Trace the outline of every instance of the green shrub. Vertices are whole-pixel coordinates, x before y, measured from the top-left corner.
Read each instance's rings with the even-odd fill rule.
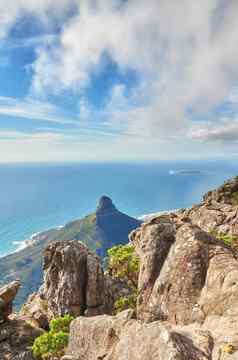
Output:
[[[118,314],[118,313],[127,309],[136,309],[136,305],[137,299],[136,293],[135,293],[131,295],[126,297],[126,296],[118,298],[115,302],[114,305],[114,314]]]
[[[139,265],[139,259],[135,252],[134,246],[131,244],[126,245],[121,245],[115,246],[108,250],[108,257],[109,255],[108,264],[108,268],[109,272],[113,277],[125,280],[131,288],[136,291],[138,283]]]
[[[69,315],[64,315],[66,316],[56,318],[51,321],[50,326],[50,332],[57,333],[61,331],[67,333],[69,333],[69,330],[70,324],[73,319],[73,317]]]
[[[139,269],[139,257],[136,255],[134,247],[131,243],[126,245],[120,245],[112,247],[108,252],[108,270],[112,277],[121,279],[126,281],[131,291],[131,295],[121,297],[116,300],[114,304],[114,313],[117,314],[117,313],[130,308],[135,309],[136,308],[137,294],[138,281]]]
[[[43,334],[36,338],[32,347],[32,352],[35,359],[44,360],[50,359],[52,356],[60,358],[64,354],[64,350],[68,344],[69,334],[69,329],[70,323],[74,318],[68,315],[63,316],[65,317],[59,317],[52,320],[50,324],[50,331]]]
[[[226,245],[231,246],[231,247],[235,245],[235,244],[238,240],[238,237],[234,235],[224,233],[220,232],[218,232],[215,230],[211,230],[210,232],[216,239],[221,241],[225,243]]]

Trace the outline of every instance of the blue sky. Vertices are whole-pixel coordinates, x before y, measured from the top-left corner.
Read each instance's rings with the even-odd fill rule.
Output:
[[[201,1],[182,0],[177,2],[171,0],[59,0],[55,2],[48,0],[14,0],[10,3],[6,0],[1,0],[0,8],[0,162],[111,161],[134,161],[201,158],[236,158],[238,139],[238,32],[236,17],[238,10],[238,1],[211,0]]]

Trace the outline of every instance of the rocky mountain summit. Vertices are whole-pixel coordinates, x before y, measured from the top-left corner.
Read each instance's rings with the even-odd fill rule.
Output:
[[[75,318],[71,324],[69,342],[66,353],[60,360],[212,360],[238,360],[238,253],[236,244],[238,240],[237,222],[238,204],[236,200],[238,185],[238,177],[227,182],[220,188],[205,195],[201,204],[173,213],[157,216],[149,220],[131,232],[129,239],[140,259],[136,309],[123,311],[116,315],[112,314],[113,303],[119,297],[129,291],[126,285],[112,278],[103,270],[98,257],[83,244],[75,240],[58,242],[49,245],[44,252],[44,282],[38,293],[32,295],[21,311],[20,316],[29,321],[36,327],[46,328],[50,319],[61,314],[72,314]],[[104,206],[99,206],[100,211],[104,212]],[[0,340],[0,349],[5,340]]]

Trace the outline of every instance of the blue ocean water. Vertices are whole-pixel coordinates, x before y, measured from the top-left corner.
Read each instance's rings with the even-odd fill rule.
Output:
[[[0,165],[0,197],[1,201],[0,212],[0,256],[16,250],[22,241],[29,238],[34,233],[64,224],[73,219],[82,217],[95,210],[98,199],[103,195],[109,195],[117,207],[122,211],[133,216],[139,216],[160,211],[187,207],[200,201],[203,194],[207,191],[219,185],[226,179],[238,174],[238,164],[234,162],[191,162],[132,164],[76,164],[68,165]]]

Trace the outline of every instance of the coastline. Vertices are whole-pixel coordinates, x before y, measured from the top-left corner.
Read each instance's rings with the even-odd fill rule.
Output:
[[[33,245],[38,241],[40,241],[42,236],[47,232],[51,230],[60,230],[64,228],[66,224],[62,225],[60,225],[56,227],[47,229],[45,230],[34,233],[28,238],[24,240],[20,241],[13,241],[11,244],[16,245],[16,249],[7,253],[3,255],[0,255],[0,259],[6,257],[15,253],[17,253]],[[173,209],[169,210],[166,210],[153,213],[144,214],[137,217],[137,219],[143,221],[141,222],[146,222],[153,218],[153,217],[171,213],[172,212],[176,212],[180,210],[181,209]]]
[[[13,241],[12,244],[16,246],[16,249],[13,250],[6,253],[2,255],[0,255],[0,259],[19,252],[33,245],[38,241],[41,239],[42,235],[51,230],[59,230],[65,227],[65,225],[59,225],[59,226],[41,231],[34,233],[28,238],[21,241]]]

